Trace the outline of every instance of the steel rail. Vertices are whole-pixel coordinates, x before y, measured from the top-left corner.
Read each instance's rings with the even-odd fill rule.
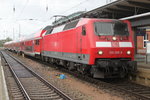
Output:
[[[50,83],[38,74],[30,68],[28,67],[26,66],[28,65],[26,65],[16,58],[8,54],[6,55],[8,55],[12,58],[19,63],[25,68],[29,71],[36,77],[41,81],[47,86],[52,89],[61,97],[66,100],[74,100],[72,98],[67,95],[59,89]]]
[[[122,87],[116,86],[118,85],[113,84],[103,81],[91,78],[91,77],[84,76],[75,74],[74,72],[69,72],[70,73],[77,76],[77,77],[81,79],[89,82],[93,84],[93,83],[98,85],[100,89],[101,87],[100,86],[105,87],[103,88],[111,89],[119,91],[126,92],[126,93],[131,95],[131,94],[141,100],[150,100],[150,97],[148,97],[143,94],[141,94],[134,92],[131,91]],[[66,71],[68,72],[68,70]]]
[[[77,77],[78,78],[80,78],[82,80],[87,81],[93,84],[94,83],[100,86],[99,87],[99,88],[103,87],[109,89],[111,89],[120,91],[125,92],[130,95],[132,94],[134,96],[141,100],[150,100],[150,97],[148,97],[143,94],[138,94],[140,93],[133,92],[124,88],[118,86],[114,84],[113,84],[103,81],[92,78],[91,77],[80,74],[78,73],[77,75],[77,72],[70,71],[64,68],[61,69],[61,70],[70,74]],[[44,62],[41,61],[41,60],[34,58],[32,58],[39,62],[46,65],[50,65],[50,63]],[[57,67],[60,65],[54,65],[52,66],[57,66]]]
[[[24,87],[21,83],[21,82],[12,68],[12,67],[8,62],[8,61],[5,57],[2,51],[1,50],[1,55],[2,53],[3,57],[7,64],[12,74],[13,75],[16,82],[21,90],[21,92],[22,92],[25,99],[27,100],[31,100],[31,99],[28,94]]]
[[[117,92],[118,91],[120,91],[128,94],[129,95],[135,96],[137,98],[141,100],[150,100],[150,97],[148,97],[143,94],[137,93],[135,92],[124,88],[116,85],[114,84],[113,84],[103,81],[91,78],[92,77],[84,76],[85,75],[74,73],[76,72],[68,71],[67,69],[63,68],[61,70],[70,74],[74,76],[75,76],[80,79],[88,82],[97,86],[99,86],[97,88],[109,89],[114,90]],[[49,67],[50,63],[44,62],[41,61],[41,60],[33,58],[34,60],[39,62],[45,65],[48,65]],[[53,68],[55,66],[56,67],[57,66],[58,68],[58,65],[53,65]],[[20,63],[22,62],[20,61],[19,61]],[[24,65],[23,62],[22,64]]]

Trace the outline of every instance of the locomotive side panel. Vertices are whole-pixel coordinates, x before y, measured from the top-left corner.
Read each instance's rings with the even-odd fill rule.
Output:
[[[86,60],[81,60],[81,56],[82,54],[81,50],[82,48],[80,44],[81,44],[80,41],[81,43],[81,38],[79,38],[80,36],[78,35],[82,33],[79,33],[83,31],[79,30],[82,28],[77,28],[79,29],[73,29],[64,31],[59,33],[47,35],[45,37],[44,35],[43,42],[44,40],[43,45],[44,46],[42,51],[42,55],[52,57],[61,59],[75,62],[82,63],[80,62],[88,64],[88,57],[87,59],[85,54],[84,56],[84,59]],[[87,46],[88,45],[84,45],[83,47]]]

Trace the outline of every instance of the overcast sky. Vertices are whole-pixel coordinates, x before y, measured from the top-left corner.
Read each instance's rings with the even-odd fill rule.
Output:
[[[0,39],[3,39],[8,37],[13,38],[13,32],[14,34],[14,39],[18,39],[19,35],[19,28],[20,26],[20,30],[21,36],[28,35],[33,33],[37,31],[41,28],[49,24],[51,24],[52,21],[54,21],[54,18],[50,19],[53,15],[66,15],[79,11],[88,11],[96,8],[106,4],[106,1],[110,1],[108,0],[0,0]],[[33,20],[28,20],[30,19],[35,19]],[[114,1],[116,0],[111,0]]]

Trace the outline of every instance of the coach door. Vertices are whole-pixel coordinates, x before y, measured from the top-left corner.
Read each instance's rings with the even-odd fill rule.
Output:
[[[36,53],[40,52],[40,39],[36,39],[38,40],[35,40],[35,46],[34,44],[35,49],[34,47],[35,50],[35,54]]]

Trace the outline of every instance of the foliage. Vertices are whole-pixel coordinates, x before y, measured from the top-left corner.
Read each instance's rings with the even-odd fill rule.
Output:
[[[12,39],[8,37],[8,38],[0,40],[0,47],[3,47],[3,44],[6,42],[12,41]]]

